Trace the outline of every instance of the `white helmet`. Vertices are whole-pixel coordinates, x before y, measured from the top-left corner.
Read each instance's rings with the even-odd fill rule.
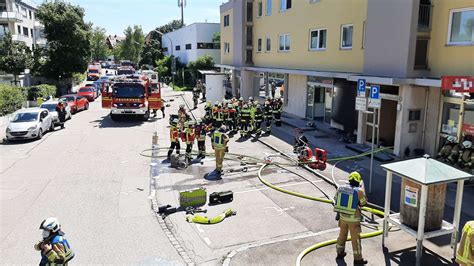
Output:
[[[456,137],[452,136],[449,136],[446,138],[447,142],[452,143],[454,143],[456,141]]]
[[[472,147],[472,142],[467,140],[463,142],[462,145],[465,149],[468,149]]]
[[[253,97],[251,95],[249,98],[249,102],[252,102],[253,101]]]
[[[49,217],[42,222],[40,226],[40,229],[44,229],[43,230],[55,233],[59,231],[61,228],[61,226],[58,219],[54,217]]]

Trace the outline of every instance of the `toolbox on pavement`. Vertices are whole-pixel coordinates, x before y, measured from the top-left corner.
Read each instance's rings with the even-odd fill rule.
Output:
[[[209,199],[209,204],[212,205],[220,204],[224,203],[228,203],[233,201],[233,192],[231,191],[226,191],[222,192],[215,192],[210,194]]]
[[[205,205],[207,200],[207,192],[205,188],[197,188],[199,189],[194,189],[190,190],[182,191],[179,192],[179,197],[180,207],[184,208],[189,207],[197,207]]]

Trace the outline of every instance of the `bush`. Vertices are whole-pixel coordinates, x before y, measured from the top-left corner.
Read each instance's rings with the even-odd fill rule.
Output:
[[[41,84],[42,85],[38,85],[27,88],[27,99],[30,101],[35,101],[39,98],[46,98],[51,95],[51,96],[55,96],[57,91],[57,87],[55,85]]]
[[[0,84],[0,114],[1,116],[12,113],[21,108],[25,100],[26,102],[26,97],[25,93],[23,89],[18,87],[13,87],[8,85]]]
[[[83,82],[86,78],[86,74],[84,73],[74,73],[72,77],[73,83],[74,84],[79,84]]]

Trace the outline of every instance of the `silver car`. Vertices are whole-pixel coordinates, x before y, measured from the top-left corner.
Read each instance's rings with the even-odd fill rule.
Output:
[[[56,110],[56,106],[58,105],[59,101],[48,101],[41,104],[40,108],[44,108],[48,110],[52,116],[54,125],[58,125],[60,123],[57,111]],[[71,114],[71,109],[69,105],[68,104],[64,104],[66,105],[65,110],[66,108],[66,120],[67,120],[71,119],[72,115]]]
[[[54,125],[52,117],[50,113],[47,109],[41,108],[29,108],[18,111],[14,117],[10,122],[6,129],[6,136],[7,140],[35,139],[41,139],[44,133],[48,131],[54,131]]]

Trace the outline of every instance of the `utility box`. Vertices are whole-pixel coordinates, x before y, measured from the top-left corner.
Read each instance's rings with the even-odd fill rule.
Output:
[[[420,203],[421,185],[407,178],[402,178],[400,205],[400,222],[417,231],[419,222]],[[426,211],[425,226],[424,231],[426,232],[438,230],[442,227],[444,212],[446,189],[446,183],[436,184],[428,186],[428,190]]]

